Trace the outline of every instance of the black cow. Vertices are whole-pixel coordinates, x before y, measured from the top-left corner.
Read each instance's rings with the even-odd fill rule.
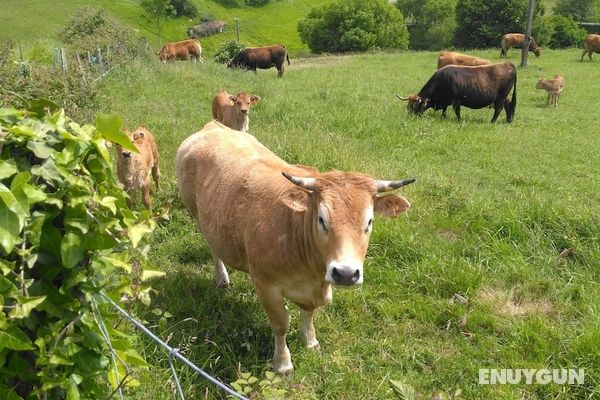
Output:
[[[288,66],[290,63],[286,47],[283,45],[273,45],[263,47],[249,48],[242,50],[231,60],[227,64],[229,68],[241,68],[251,70],[256,73],[256,68],[264,69],[268,69],[274,66],[278,69],[278,77],[282,77],[284,70],[284,62],[287,58]]]
[[[460,122],[460,107],[463,106],[474,109],[478,109],[493,105],[495,110],[491,122],[495,123],[501,111],[505,109],[507,117],[507,122],[512,122],[516,108],[516,97],[517,73],[515,65],[509,62],[488,65],[474,66],[467,66],[449,65],[437,70],[417,95],[406,97],[397,96],[402,100],[408,100],[408,108],[412,113],[419,114],[432,107],[434,110],[443,109],[442,116],[445,116],[447,107],[452,106]],[[512,88],[512,100],[507,99]]]

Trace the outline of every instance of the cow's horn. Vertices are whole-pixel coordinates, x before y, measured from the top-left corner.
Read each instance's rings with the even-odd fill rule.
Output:
[[[305,189],[310,190],[315,190],[316,186],[316,178],[306,177],[299,177],[288,174],[284,172],[282,172],[283,176],[289,180],[296,185]]]
[[[377,192],[379,193],[388,191],[393,190],[412,183],[417,179],[411,178],[413,179],[408,179],[396,181],[392,181],[376,180],[376,184]]]
[[[405,101],[409,100],[409,97],[404,97],[397,94],[396,95],[400,100]]]

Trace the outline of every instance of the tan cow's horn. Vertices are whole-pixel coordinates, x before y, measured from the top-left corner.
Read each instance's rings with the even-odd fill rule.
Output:
[[[316,178],[306,177],[299,177],[288,174],[284,172],[282,172],[283,176],[289,180],[296,185],[305,189],[310,190],[315,190],[316,188]]]
[[[396,181],[391,181],[375,180],[376,184],[377,192],[379,193],[388,191],[393,190],[412,183],[416,181],[416,179],[412,178],[413,179],[408,179]]]
[[[405,101],[409,100],[409,97],[404,97],[397,94],[396,95],[400,100]]]

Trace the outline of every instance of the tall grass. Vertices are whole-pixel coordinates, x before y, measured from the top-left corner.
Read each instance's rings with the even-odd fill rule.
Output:
[[[423,394],[460,387],[467,399],[576,399],[600,396],[600,312],[600,263],[599,140],[596,117],[600,104],[594,85],[598,68],[597,62],[579,62],[579,49],[559,51],[546,50],[540,59],[530,59],[530,67],[518,70],[518,104],[514,123],[506,124],[504,113],[495,125],[489,124],[493,109],[463,110],[460,124],[450,110],[445,120],[431,110],[421,117],[410,116],[394,95],[417,92],[435,70],[437,53],[424,52],[293,59],[282,79],[277,79],[275,70],[252,72],[232,71],[207,60],[202,66],[185,63],[132,65],[115,73],[103,83],[102,111],[121,114],[130,129],[142,123],[155,134],[161,155],[165,188],[155,195],[155,203],[170,207],[170,220],[162,222],[154,237],[152,257],[168,274],[155,284],[159,291],[154,304],[173,313],[172,323],[184,320],[161,334],[176,345],[183,342],[188,356],[227,383],[236,379],[238,369],[262,376],[273,352],[270,328],[246,274],[232,272],[233,287],[226,292],[213,287],[210,253],[177,196],[173,160],[179,143],[210,120],[212,96],[223,87],[232,93],[244,90],[262,97],[251,112],[250,132],[287,161],[312,165],[323,171],[335,168],[369,173],[381,179],[416,177],[418,182],[401,191],[413,205],[407,216],[394,220],[376,220],[366,265],[366,283],[358,290],[334,290],[334,301],[316,317],[316,330],[323,350],[317,354],[302,348],[298,335],[298,313],[293,305],[289,342],[296,373],[283,383],[293,399],[376,399],[393,397],[387,379],[407,381]],[[478,368],[586,368],[584,386],[536,385],[478,385]],[[147,354],[156,365],[134,396],[140,398],[170,398],[172,388],[164,356],[147,344]],[[567,84],[558,109],[545,107],[546,93],[533,89],[538,78],[564,74]],[[201,378],[186,376],[183,381],[190,396],[218,396]],[[498,49],[475,52],[479,56],[497,60]],[[452,301],[455,292],[469,299],[468,304]],[[558,255],[570,248],[570,256]],[[148,313],[150,323],[157,318]]]

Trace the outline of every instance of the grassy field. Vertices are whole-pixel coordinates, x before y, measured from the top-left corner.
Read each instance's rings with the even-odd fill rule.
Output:
[[[142,124],[155,133],[162,159],[163,190],[155,195],[155,204],[170,209],[170,220],[163,220],[154,235],[151,253],[154,262],[168,274],[158,282],[154,306],[174,314],[165,324],[149,311],[144,316],[159,334],[197,363],[225,382],[235,381],[239,370],[263,379],[273,352],[271,331],[246,274],[232,272],[232,289],[225,291],[213,288],[210,253],[178,197],[174,173],[174,158],[179,142],[211,120],[210,99],[222,87],[233,93],[244,90],[262,97],[251,113],[250,132],[286,161],[312,165],[322,170],[336,169],[366,172],[382,179],[416,177],[418,182],[400,191],[413,205],[407,215],[395,220],[376,220],[366,264],[365,284],[357,290],[334,290],[334,301],[317,315],[315,324],[322,352],[304,350],[298,336],[299,314],[291,304],[292,322],[288,340],[296,372],[280,384],[292,399],[393,399],[388,379],[404,381],[429,398],[434,391],[452,392],[459,387],[466,399],[587,399],[600,398],[600,219],[598,166],[600,153],[597,114],[600,104],[594,85],[599,70],[598,62],[579,62],[579,49],[559,51],[546,50],[525,69],[519,69],[516,120],[508,125],[503,113],[495,126],[489,123],[493,110],[463,110],[463,122],[457,122],[451,110],[445,120],[431,110],[421,117],[410,116],[394,95],[417,92],[435,70],[437,54],[427,51],[293,59],[282,80],[276,78],[276,70],[251,72],[233,71],[208,61],[201,66],[189,64],[134,64],[114,72],[102,84],[102,111],[120,114],[130,129]],[[478,368],[586,368],[585,385],[478,385]],[[139,343],[154,366],[132,398],[144,399],[175,398],[165,355],[141,338]],[[558,109],[545,107],[546,92],[533,89],[538,78],[564,74],[567,83]],[[182,380],[189,398],[221,397],[201,379],[183,370]],[[496,60],[499,54],[496,49],[473,54]],[[455,293],[465,297],[469,304],[451,301]],[[517,64],[518,51],[509,52],[510,59]],[[571,255],[558,256],[566,248]]]
[[[217,2],[209,0],[193,0],[199,11],[199,16],[192,21],[186,17],[168,19],[161,24],[161,42],[187,39],[187,28],[197,23],[201,15],[209,14],[230,24],[228,31],[201,40],[205,54],[212,55],[213,51],[224,41],[236,39],[234,18],[239,18],[240,30],[240,41],[255,46],[276,43],[284,43],[293,54],[299,51],[307,51],[307,47],[302,43],[296,30],[298,21],[312,8],[329,0],[318,0],[275,0],[263,7],[253,7],[227,8]],[[137,35],[145,37],[154,46],[158,48],[159,44],[157,28],[155,23],[150,21],[143,13],[138,0],[107,1],[103,0],[58,0],[50,2],[43,0],[2,0],[0,11],[0,41],[9,39],[18,41],[25,47],[29,46],[32,40],[43,40],[50,48],[57,45],[56,35],[76,12],[84,6],[105,9],[124,24],[134,29]]]

